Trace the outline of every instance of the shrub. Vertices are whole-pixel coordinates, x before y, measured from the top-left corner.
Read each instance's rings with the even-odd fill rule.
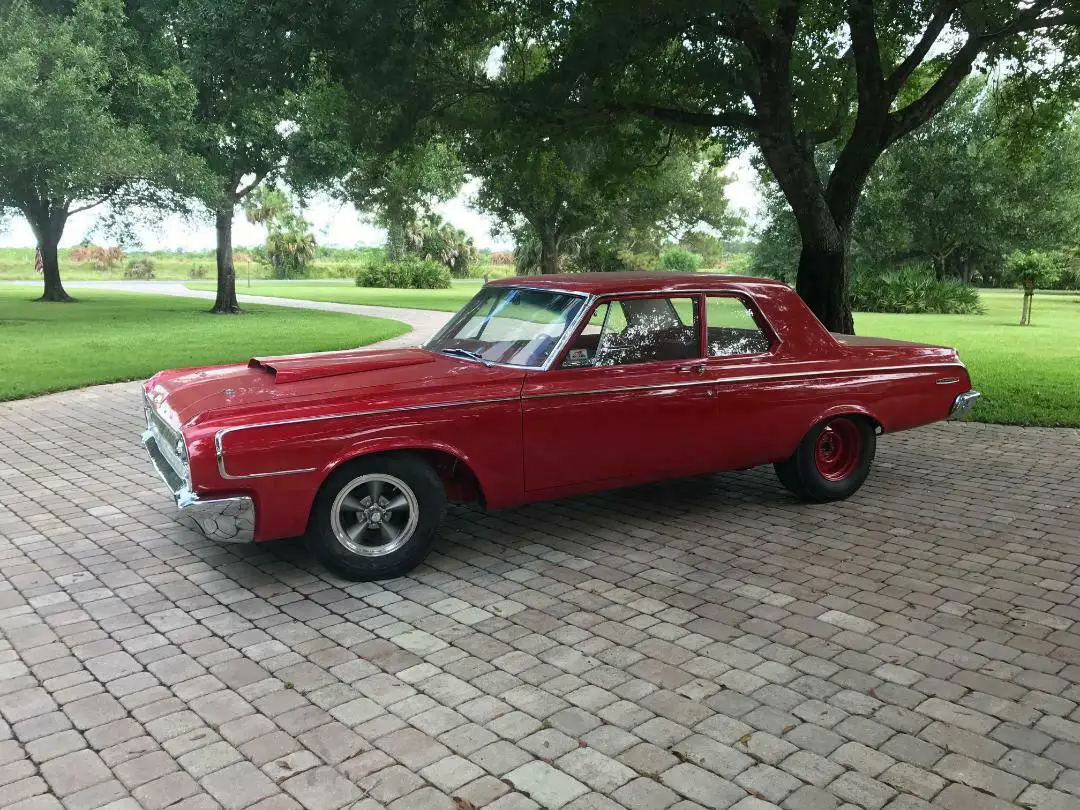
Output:
[[[701,257],[695,253],[680,247],[673,247],[666,250],[661,254],[660,261],[664,269],[676,272],[694,272],[701,266]]]
[[[512,266],[515,262],[515,257],[513,251],[493,251],[490,256],[490,264],[498,266]]]
[[[131,259],[122,275],[126,279],[149,280],[155,278],[153,261],[149,258],[143,258]]]
[[[86,262],[91,262],[96,270],[104,272],[114,269],[124,258],[123,250],[119,246],[105,247],[83,244],[72,249],[70,253],[70,260],[77,263]]]
[[[408,256],[399,263],[383,261],[375,263],[360,270],[356,277],[356,286],[363,287],[414,289],[448,289],[451,285],[451,276],[449,268],[437,262]]]
[[[852,307],[857,311],[891,313],[980,314],[984,311],[975,288],[954,280],[939,280],[925,268],[910,267],[888,272],[859,271],[853,275],[851,286]]]
[[[201,279],[206,278],[208,274],[208,269],[204,266],[198,265],[189,268],[188,274],[191,279]]]

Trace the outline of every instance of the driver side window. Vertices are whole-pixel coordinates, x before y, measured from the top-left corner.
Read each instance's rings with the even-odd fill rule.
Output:
[[[639,298],[635,297],[598,304],[584,328],[571,345],[562,364],[563,368],[628,364],[655,361],[693,359],[700,356],[700,330],[696,300],[691,297],[671,297]]]

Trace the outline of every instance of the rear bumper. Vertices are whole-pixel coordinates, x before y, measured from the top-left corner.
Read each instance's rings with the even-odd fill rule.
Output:
[[[152,431],[148,430],[142,434],[142,441],[158,473],[168,488],[179,510],[178,522],[201,533],[210,540],[234,543],[250,543],[254,541],[254,519],[255,513],[253,500],[246,496],[206,499],[199,498],[177,474],[160,449]]]
[[[981,397],[980,393],[976,391],[969,391],[959,394],[955,399],[950,412],[949,418],[954,419],[962,418],[971,412],[975,405]]]

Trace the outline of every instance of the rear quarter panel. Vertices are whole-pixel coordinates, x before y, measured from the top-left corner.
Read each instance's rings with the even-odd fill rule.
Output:
[[[860,413],[875,421],[886,433],[907,429],[946,419],[957,395],[971,389],[969,374],[952,348],[869,337],[840,336],[829,333],[792,289],[772,287],[760,291],[751,287],[746,290],[780,340],[767,362],[755,363],[760,379],[734,384],[728,394],[757,399],[763,418],[753,428],[771,462],[787,459],[810,427],[829,417],[845,413]]]

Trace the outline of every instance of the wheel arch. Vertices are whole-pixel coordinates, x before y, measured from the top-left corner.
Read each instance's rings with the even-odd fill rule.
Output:
[[[842,416],[856,416],[864,418],[870,422],[876,434],[881,434],[887,431],[887,425],[871,409],[859,404],[845,404],[831,406],[818,414],[804,426],[803,436],[816,426],[830,419]]]
[[[441,443],[420,443],[403,440],[392,442],[380,442],[352,447],[337,456],[321,470],[321,476],[318,489],[322,488],[333,474],[344,466],[359,460],[392,455],[409,455],[420,458],[433,468],[443,484],[448,500],[463,502],[478,502],[483,509],[487,503],[483,485],[468,457],[457,448]]]

